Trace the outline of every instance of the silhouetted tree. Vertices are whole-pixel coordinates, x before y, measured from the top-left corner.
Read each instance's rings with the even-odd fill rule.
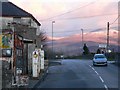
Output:
[[[86,44],[86,42],[83,47],[84,52],[82,53],[85,55],[89,54],[89,50]]]
[[[38,36],[37,34],[37,41],[36,39],[37,45],[40,49],[41,47],[42,44],[44,49],[47,45],[46,43],[47,39],[47,36],[45,32],[41,31],[39,34]]]
[[[97,49],[97,54],[101,53],[100,49]]]

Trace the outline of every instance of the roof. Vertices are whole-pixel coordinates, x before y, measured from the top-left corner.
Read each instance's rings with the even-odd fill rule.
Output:
[[[94,54],[97,55],[105,55],[103,54]]]
[[[17,17],[15,18],[20,17],[31,17],[40,27],[41,24],[35,19],[33,15],[22,9],[11,2],[0,2],[0,7],[2,8],[2,12],[0,12],[0,16],[5,17]]]

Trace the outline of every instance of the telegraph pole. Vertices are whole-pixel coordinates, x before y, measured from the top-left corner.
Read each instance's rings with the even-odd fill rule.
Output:
[[[109,45],[109,22],[107,22],[107,51],[108,53]]]

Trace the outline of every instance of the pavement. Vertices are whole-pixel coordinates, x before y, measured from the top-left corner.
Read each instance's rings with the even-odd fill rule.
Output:
[[[38,83],[40,84],[40,82],[41,82],[45,79],[46,75],[47,77],[48,67],[44,67],[46,68],[42,71],[41,72],[39,76],[40,77],[35,78],[31,77],[29,79],[29,84],[25,87],[28,88],[35,88]]]
[[[37,84],[39,80],[31,79],[29,81],[29,86],[28,84],[27,88],[32,88]]]
[[[30,77],[29,79],[29,83],[27,87],[28,88],[36,88],[43,80],[44,82],[44,80],[46,77],[48,73],[48,67],[47,65],[44,70],[45,71],[42,71],[38,78],[34,78]],[[53,61],[49,62],[50,65],[49,66],[55,66],[53,65],[57,66],[55,65],[61,65],[61,60],[57,60],[59,61]]]

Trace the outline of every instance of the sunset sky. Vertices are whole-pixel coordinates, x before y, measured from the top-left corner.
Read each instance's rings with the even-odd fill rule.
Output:
[[[106,32],[107,21],[108,22],[110,22],[110,30],[117,30],[118,23],[116,19],[117,19],[118,15],[118,2],[119,0],[80,0],[9,0],[18,6],[32,14],[42,25],[40,30],[44,30],[48,36],[52,36],[52,21],[55,21],[55,23],[53,26],[54,33],[54,37],[59,38],[60,38],[73,35],[76,34],[76,35],[80,33],[81,33],[81,29],[83,29],[85,35],[86,34],[92,32]]]

